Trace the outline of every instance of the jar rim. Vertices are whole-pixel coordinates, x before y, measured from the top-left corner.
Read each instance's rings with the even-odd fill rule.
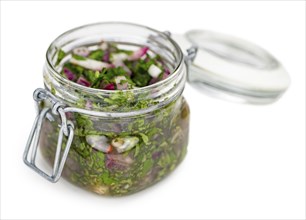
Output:
[[[165,33],[149,27],[147,26],[130,22],[112,21],[106,22],[100,22],[92,23],[76,27],[68,30],[63,33],[53,40],[49,46],[46,53],[46,61],[48,69],[52,72],[54,76],[63,81],[63,82],[76,87],[76,88],[89,93],[102,92],[109,94],[112,94],[118,92],[118,90],[109,90],[86,87],[65,78],[56,70],[54,64],[52,64],[51,58],[52,57],[48,56],[51,51],[55,46],[56,42],[57,42],[62,38],[74,32],[85,28],[90,27],[101,25],[128,25],[145,29],[156,33],[166,38],[174,47],[178,55],[178,59],[172,72],[167,78],[155,83],[154,84],[142,87],[124,90],[119,90],[123,92],[129,92],[134,91],[132,92],[140,93],[151,89],[166,83],[174,78],[178,73],[180,68],[183,64],[184,58],[182,51],[179,45],[169,35]]]

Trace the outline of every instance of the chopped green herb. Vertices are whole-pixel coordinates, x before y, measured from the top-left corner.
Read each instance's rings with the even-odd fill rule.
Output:
[[[149,143],[149,139],[148,136],[142,133],[139,133],[139,134],[142,138],[143,142],[147,145]]]
[[[72,54],[72,57],[77,60],[86,60],[86,58],[82,56],[76,54]]]
[[[57,66],[66,55],[66,53],[61,49],[59,49],[57,59],[56,64]]]
[[[103,50],[99,49],[94,51],[93,51],[89,54],[88,58],[96,60],[101,61],[103,57],[105,52]]]
[[[142,171],[144,176],[150,169],[151,171],[151,169],[153,165],[153,160],[151,159],[147,160],[146,159],[143,165],[143,170]]]

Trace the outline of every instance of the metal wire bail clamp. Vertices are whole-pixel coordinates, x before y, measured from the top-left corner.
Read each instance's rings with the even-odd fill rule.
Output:
[[[36,106],[38,110],[34,123],[29,136],[23,156],[23,159],[26,165],[28,166],[40,175],[49,181],[54,183],[58,181],[60,177],[65,163],[73,140],[74,134],[74,127],[71,121],[67,120],[64,109],[64,105],[55,98],[51,93],[44,89],[39,88],[34,91],[33,97],[36,102]],[[50,121],[50,117],[53,118],[52,115],[59,115],[61,122],[56,150],[55,157],[52,174],[48,174],[41,169],[36,166],[36,156],[38,148],[38,143],[43,121],[47,117]],[[53,108],[46,107],[39,111],[39,103],[44,100],[49,100],[53,104]],[[63,138],[64,134],[67,138],[67,142],[62,154],[61,153]]]

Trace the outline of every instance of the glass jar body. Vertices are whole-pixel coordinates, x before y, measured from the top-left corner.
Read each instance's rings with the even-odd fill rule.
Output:
[[[133,193],[141,190],[157,182],[166,176],[177,167],[184,157],[187,149],[189,128],[189,106],[181,95],[179,98],[162,108],[146,114],[135,117],[115,118],[92,117],[76,113],[70,115],[70,120],[75,124],[75,134],[62,175],[67,180],[81,187],[102,195],[112,195],[119,196]],[[51,122],[46,118],[42,128],[40,146],[43,155],[47,161],[53,164],[59,130],[58,121]],[[138,140],[137,144],[130,150],[120,153],[114,151],[106,152],[93,148],[89,143],[90,138],[95,138],[98,137],[105,137],[105,143],[107,148],[113,140],[120,138],[128,138]]]
[[[86,189],[102,195],[122,196],[139,191],[159,181],[175,169],[185,156],[188,142],[189,124],[189,107],[182,95],[186,80],[187,71],[180,48],[168,35],[146,27],[127,23],[99,23],[82,27],[66,32],[54,41],[49,48],[47,54],[47,60],[44,70],[44,82],[46,90],[50,91],[56,99],[64,105],[67,119],[71,121],[74,126],[74,136],[62,175],[69,181]],[[107,42],[115,43],[119,46],[148,47],[155,54],[161,56],[171,73],[169,77],[155,84],[141,88],[131,90],[113,91],[88,88],[69,81],[59,74],[61,66],[55,64],[59,47],[67,53],[77,47],[88,45],[94,45],[101,42],[101,38]],[[61,122],[60,118],[50,116],[45,119],[41,129],[40,148],[47,161],[53,164]],[[55,104],[45,100],[40,103],[40,108],[51,107]],[[61,146],[65,146],[65,138]]]

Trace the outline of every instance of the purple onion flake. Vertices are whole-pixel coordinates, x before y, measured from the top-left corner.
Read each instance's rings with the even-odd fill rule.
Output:
[[[93,106],[91,101],[87,100],[86,103],[85,108],[89,110],[92,110]]]
[[[149,49],[149,47],[143,47],[133,53],[128,59],[128,60],[132,61],[140,59],[140,58],[146,54]]]
[[[65,75],[67,78],[68,79],[74,81],[76,77],[74,73],[67,68],[63,68],[63,71]]]
[[[103,89],[108,90],[115,90],[115,85],[110,83],[111,84],[107,84],[107,85],[103,87]]]
[[[106,51],[104,55],[103,56],[102,61],[106,62],[110,62],[110,55],[109,51]]]
[[[88,87],[91,85],[90,82],[88,82],[85,78],[81,77],[79,77],[79,79],[77,81],[78,84]]]

